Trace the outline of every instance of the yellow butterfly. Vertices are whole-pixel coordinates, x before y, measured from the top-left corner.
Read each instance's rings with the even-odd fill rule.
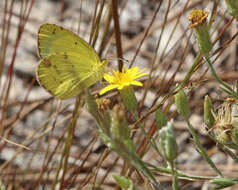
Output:
[[[39,54],[42,59],[38,64],[37,73],[37,79],[41,86],[43,87],[54,96],[60,99],[65,99],[73,97],[81,93],[83,89],[87,88],[94,84],[99,80],[101,80],[105,72],[106,65],[109,63],[106,59],[101,62],[97,54],[93,48],[85,41],[81,38],[72,32],[62,27],[58,26],[54,24],[44,24],[40,26],[38,34],[38,48]]]

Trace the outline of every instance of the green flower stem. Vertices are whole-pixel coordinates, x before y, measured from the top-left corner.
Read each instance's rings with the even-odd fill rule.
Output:
[[[142,172],[144,173],[144,175],[148,177],[148,180],[149,178],[154,187],[156,187],[156,189],[160,190],[164,190],[164,189],[160,183],[158,182],[157,182],[152,173],[147,167],[145,163],[135,154],[137,153],[132,153],[131,151],[131,155],[133,159],[133,162],[132,162],[135,168],[136,168]]]
[[[188,117],[189,119],[189,114],[190,110],[187,98],[183,90],[180,90],[179,92],[174,95],[174,97],[178,113],[183,116],[189,128],[189,130],[192,135],[196,145],[199,152],[210,166],[214,169],[216,173],[218,173],[221,177],[222,175],[222,173],[217,169],[215,165],[206,153],[206,152],[202,146],[196,133],[194,129],[190,123]]]
[[[173,185],[173,190],[179,190],[178,181],[177,173],[175,169],[175,172],[173,174],[173,182],[172,187]]]
[[[177,174],[177,176],[179,179],[183,179],[191,181],[204,180],[208,180],[217,179],[217,177],[201,176],[196,176],[188,174],[183,173],[182,171],[176,170]],[[149,163],[146,163],[147,166],[154,169],[155,171],[165,175],[168,176],[172,175],[172,169],[167,167],[166,168],[162,167],[158,167],[153,165]]]
[[[238,81],[236,81],[236,92],[238,95]]]
[[[230,149],[225,146],[225,145],[218,143],[218,146],[226,152],[234,161],[238,163],[238,159],[237,155],[233,153]]]
[[[151,171],[147,168],[147,166],[138,156],[134,150],[127,146],[127,144],[123,143],[119,143],[118,141],[111,139],[110,138],[111,142],[112,146],[111,146],[115,152],[117,152],[124,160],[129,162],[131,164],[138,170],[142,172],[149,180],[154,187],[159,190],[164,190],[160,183],[156,181],[156,180],[154,176]],[[132,144],[132,141],[131,142]]]
[[[173,177],[173,182],[172,187],[173,185],[173,190],[179,190],[178,183],[178,177],[176,169],[174,166],[174,163],[173,162],[171,163],[170,164]]]
[[[210,69],[211,73],[216,80],[223,86],[227,93],[228,93],[233,97],[237,99],[238,99],[238,96],[233,90],[230,86],[230,85],[223,81],[217,76],[216,71],[215,71],[211,62],[208,54],[204,54],[204,57],[206,61],[207,62]]]
[[[133,115],[135,120],[139,120],[139,117],[137,112],[138,104],[135,94],[134,90],[131,86],[127,86],[129,87],[126,87],[121,90],[120,91],[120,95],[124,104],[128,111],[129,110]],[[150,144],[156,151],[159,155],[161,155],[157,147],[155,142],[154,142],[153,138],[149,137],[149,136],[146,132],[143,125],[139,124],[138,123],[138,127],[141,129],[142,133],[146,138]]]
[[[191,77],[199,61],[201,54],[202,53],[198,53],[194,61],[192,66],[190,68],[188,72],[187,72],[185,77],[183,81],[178,85],[174,91],[175,92],[179,91],[180,90],[184,87]]]
[[[230,144],[226,146],[228,146],[233,149],[237,151],[238,151],[238,145],[237,145],[233,143]]]
[[[3,185],[1,181],[0,182],[0,190],[6,190],[5,186]]]
[[[218,170],[216,166],[213,162],[206,153],[206,152],[202,146],[200,141],[195,131],[195,130],[190,123],[188,119],[189,118],[185,118],[186,121],[190,131],[197,146],[199,152],[210,166],[220,177],[224,177],[223,176],[219,169]]]
[[[161,154],[153,138],[154,137],[150,137],[145,130],[143,125],[139,124],[138,125],[140,129],[141,129],[142,133],[146,138],[150,144],[152,146],[159,156],[161,156]],[[137,119],[138,121],[138,118]]]

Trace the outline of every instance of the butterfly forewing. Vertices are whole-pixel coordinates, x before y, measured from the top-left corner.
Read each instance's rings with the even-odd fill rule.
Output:
[[[38,34],[38,47],[39,55],[43,58],[53,53],[64,52],[74,52],[97,62],[99,61],[99,58],[94,49],[86,42],[81,38],[69,30],[54,24],[42,24],[40,28]]]

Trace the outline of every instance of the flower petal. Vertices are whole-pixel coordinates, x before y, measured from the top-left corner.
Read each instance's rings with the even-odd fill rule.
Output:
[[[110,83],[112,83],[114,81],[114,77],[113,76],[109,74],[105,74],[104,77],[104,79]]]
[[[100,91],[99,94],[101,95],[109,91],[118,87],[118,85],[109,85],[107,86]]]
[[[137,81],[132,81],[131,84],[134,85],[139,86],[143,86],[143,84],[141,82]]]
[[[139,73],[141,74],[137,74],[135,79],[139,78],[143,76],[148,75],[148,73]]]

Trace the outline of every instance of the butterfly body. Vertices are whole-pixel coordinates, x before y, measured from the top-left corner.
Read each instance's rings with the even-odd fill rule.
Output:
[[[53,95],[60,99],[65,99],[70,98],[76,96],[81,93],[83,89],[87,88],[94,84],[99,80],[101,80],[105,72],[105,68],[108,62],[105,60],[101,62],[96,52],[89,44],[72,32],[59,26],[52,24],[45,24],[40,27],[38,34],[38,44],[39,54],[42,59],[38,64],[37,73],[37,78],[39,83],[49,92]]]

